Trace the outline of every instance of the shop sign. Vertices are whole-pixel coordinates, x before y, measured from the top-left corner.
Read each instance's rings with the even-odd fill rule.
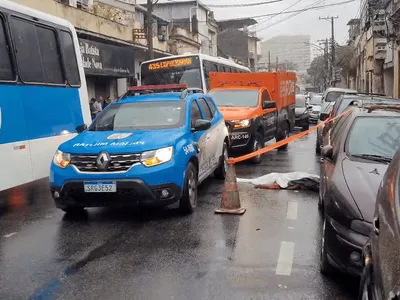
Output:
[[[80,50],[85,71],[86,74],[91,75],[105,75],[119,77],[127,77],[135,75],[134,66],[134,50],[130,47],[117,46],[83,39],[79,39],[80,45]]]

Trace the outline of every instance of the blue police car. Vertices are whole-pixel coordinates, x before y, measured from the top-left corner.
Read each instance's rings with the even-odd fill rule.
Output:
[[[132,87],[121,99],[109,105],[100,113],[89,127],[82,125],[77,128],[78,136],[60,145],[55,154],[50,170],[50,185],[53,198],[57,207],[67,212],[78,212],[87,207],[93,207],[129,205],[159,205],[166,206],[175,203],[183,213],[192,213],[197,203],[197,186],[212,173],[217,177],[224,179],[227,166],[228,133],[223,117],[211,97],[194,89],[187,89],[186,85],[165,85]],[[178,88],[179,92],[170,92]]]

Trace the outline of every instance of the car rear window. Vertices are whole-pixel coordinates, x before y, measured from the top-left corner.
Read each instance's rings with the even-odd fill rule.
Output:
[[[131,130],[154,130],[161,129],[178,128],[183,126],[185,121],[185,107],[183,102],[169,101],[164,101],[162,102],[144,102],[113,104],[108,106],[92,124],[89,130],[94,131],[108,131]]]

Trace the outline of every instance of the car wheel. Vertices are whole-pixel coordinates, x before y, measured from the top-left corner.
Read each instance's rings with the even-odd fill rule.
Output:
[[[263,148],[264,144],[264,140],[261,134],[262,133],[257,132],[254,137],[252,143],[251,153],[252,153],[259,150]],[[262,155],[259,155],[251,159],[251,162],[254,164],[260,164],[262,159]]]
[[[221,161],[217,169],[215,170],[214,175],[216,178],[224,180],[225,178],[228,166],[228,148],[226,142],[224,142],[223,145],[223,149]]]
[[[280,133],[278,133],[276,137],[276,141],[278,142],[285,139],[289,137],[289,127],[287,123],[288,122],[284,122],[280,131]],[[288,148],[288,144],[285,144],[278,148],[278,150],[284,150]]]
[[[187,214],[191,214],[195,209],[197,205],[197,187],[198,183],[197,178],[197,169],[193,163],[189,162],[186,170],[184,187],[183,192],[179,205],[179,209],[182,213]]]
[[[327,255],[327,248],[328,242],[327,244],[326,225],[326,217],[324,216],[322,227],[321,238],[321,244],[320,263],[320,272],[327,275],[330,274],[334,273],[334,268],[329,262]]]
[[[375,300],[375,298],[372,292],[371,291],[371,276],[372,266],[369,264],[364,267],[360,282],[360,287],[358,296],[358,300]]]
[[[302,131],[310,130],[309,129],[309,122],[307,119],[306,123],[302,126]]]

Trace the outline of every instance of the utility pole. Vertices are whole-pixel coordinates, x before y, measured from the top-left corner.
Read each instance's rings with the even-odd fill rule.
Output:
[[[146,35],[147,39],[148,51],[148,58],[149,60],[154,59],[153,39],[153,0],[147,0],[147,12],[146,16],[147,30]]]
[[[319,43],[319,45],[323,45],[325,47],[323,48],[324,54],[324,58],[325,68],[326,72],[324,78],[324,89],[326,89],[330,81],[330,76],[331,74],[327,71],[330,70],[329,57],[329,43],[328,39],[324,39],[326,40],[317,40]]]
[[[278,57],[276,57],[276,72],[278,72]]]
[[[268,51],[268,72],[271,72],[271,53],[272,52]]]
[[[334,29],[334,20],[339,18],[338,16],[334,17],[333,16],[329,17],[319,17],[320,20],[326,20],[330,22],[331,24],[331,71],[332,85],[335,86],[336,77],[335,70],[335,49],[336,47]]]

